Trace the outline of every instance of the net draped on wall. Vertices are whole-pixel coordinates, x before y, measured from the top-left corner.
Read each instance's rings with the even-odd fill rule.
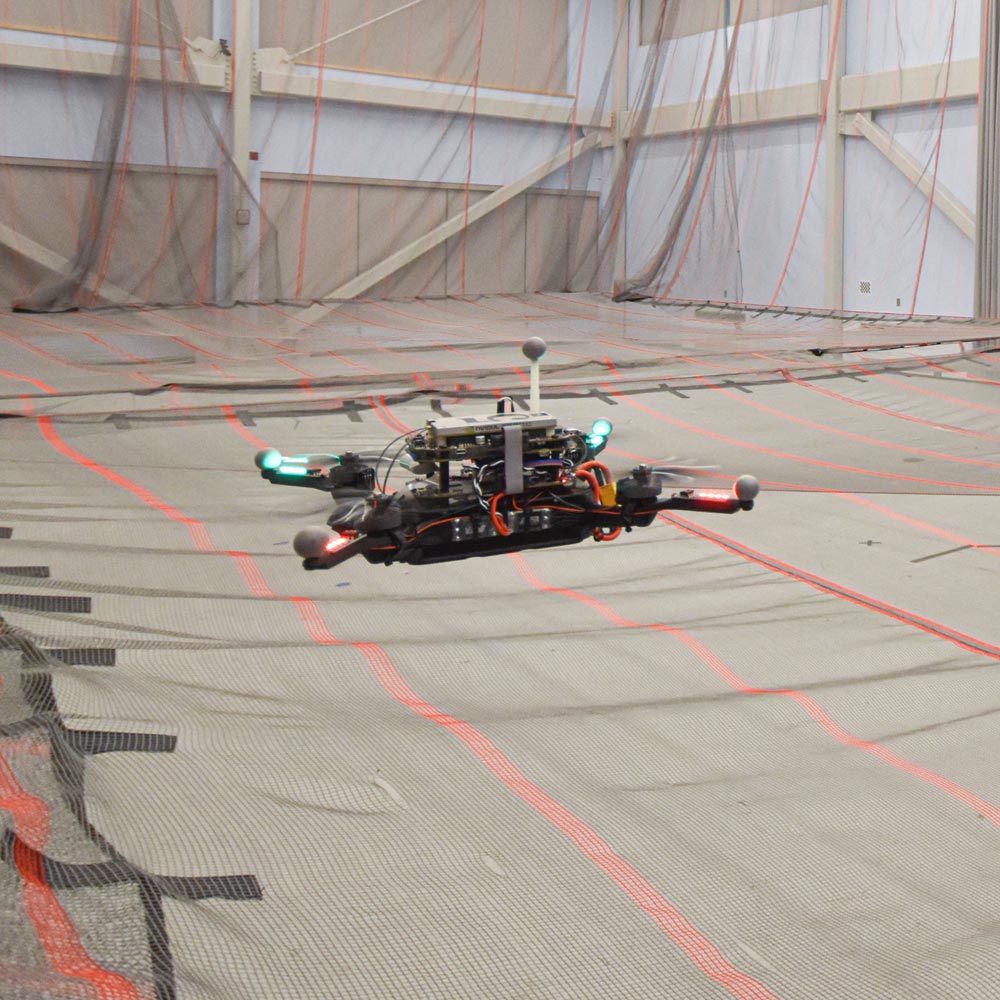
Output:
[[[590,290],[612,294],[855,310],[966,315],[972,310],[980,0],[631,0],[127,0],[97,5],[74,0],[5,0],[0,6],[0,301],[33,311],[126,304],[429,297]]]

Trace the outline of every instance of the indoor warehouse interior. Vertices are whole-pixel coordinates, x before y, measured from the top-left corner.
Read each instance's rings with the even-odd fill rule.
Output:
[[[0,0],[0,1000],[1000,1000],[1000,527],[1000,267],[1000,0]]]

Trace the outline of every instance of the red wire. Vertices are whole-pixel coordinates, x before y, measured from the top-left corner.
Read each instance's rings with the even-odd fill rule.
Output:
[[[592,469],[596,469],[602,474],[603,482],[601,485],[608,485],[611,481],[611,476],[609,468],[605,464],[591,460],[583,463],[577,467],[577,471],[588,471]]]
[[[574,472],[574,476],[585,480],[591,484],[595,501],[600,504],[601,500],[600,495],[600,485],[595,475],[579,466]]]

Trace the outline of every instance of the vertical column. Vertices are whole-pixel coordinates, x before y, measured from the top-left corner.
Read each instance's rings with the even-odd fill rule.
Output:
[[[251,287],[249,272],[251,258],[251,235],[256,211],[249,193],[250,181],[250,144],[253,77],[254,37],[253,0],[232,0],[233,7],[232,134],[232,154],[235,170],[229,223],[234,233],[231,254],[232,281],[231,285],[233,297],[239,302],[256,297],[256,289]]]
[[[219,191],[216,225],[216,301],[223,305],[257,298],[256,277],[250,268],[256,256],[255,250],[260,223],[252,191],[257,172],[251,173],[250,152],[255,40],[254,23],[255,0],[214,0],[213,29],[221,44],[226,43],[230,57],[230,81],[226,140],[228,144],[220,162],[218,179]]]
[[[829,43],[828,65],[832,74],[827,89],[827,101],[825,111],[826,220],[824,300],[827,308],[838,310],[843,309],[844,253],[845,137],[841,129],[840,114],[840,82],[845,72],[846,66],[846,0],[827,0],[827,27]],[[840,30],[836,32],[837,8],[842,1],[845,7],[841,17]]]
[[[981,52],[979,110],[974,312],[977,319],[1000,318],[1000,184],[1000,79],[1000,0],[981,0]]]
[[[619,213],[615,236],[613,275],[613,291],[618,292],[624,288],[627,263],[626,250],[627,202],[627,145],[629,106],[629,81],[630,5],[629,0],[616,0],[616,40],[613,85],[614,121],[611,176],[613,180],[612,191],[617,183],[621,184],[620,204],[613,209]]]

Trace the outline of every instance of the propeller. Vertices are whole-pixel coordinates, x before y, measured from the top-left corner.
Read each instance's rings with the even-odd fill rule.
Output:
[[[699,477],[709,477],[715,479],[724,478],[719,465],[690,465],[678,464],[674,465],[652,467],[649,471],[651,476],[658,480],[661,484],[678,484],[689,483]],[[732,486],[734,494],[741,503],[751,503],[761,491],[759,481],[752,475],[744,474],[736,478]]]
[[[715,477],[720,471],[720,465],[704,465],[694,464],[690,461],[671,457],[660,463],[649,465],[649,473],[654,476],[663,484],[678,484],[689,483],[698,478]]]

